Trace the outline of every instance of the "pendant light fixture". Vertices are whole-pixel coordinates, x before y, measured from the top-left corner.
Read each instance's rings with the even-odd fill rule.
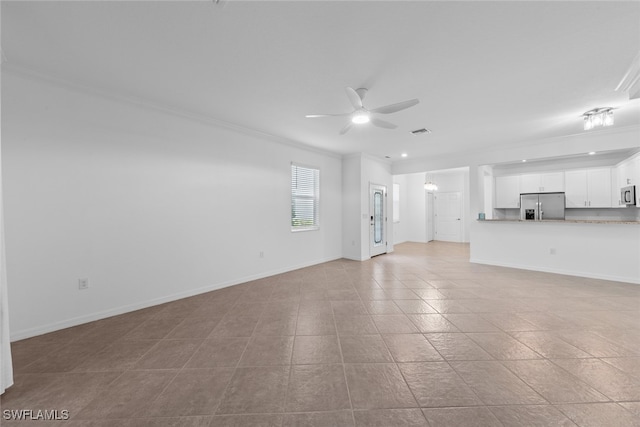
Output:
[[[425,174],[425,181],[424,188],[426,191],[433,192],[438,190],[438,186],[430,179],[429,178],[427,174]]]
[[[614,123],[613,108],[609,107],[603,108],[597,108],[586,112],[582,115],[584,122],[584,130],[589,130],[593,129],[597,127],[603,127],[612,126]]]

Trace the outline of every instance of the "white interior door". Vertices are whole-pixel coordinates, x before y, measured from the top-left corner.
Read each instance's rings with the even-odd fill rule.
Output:
[[[434,193],[430,192],[426,192],[426,227],[427,233],[426,242],[433,241],[435,237],[435,232],[434,209]]]
[[[435,197],[435,211],[436,233],[435,240],[455,242],[462,242],[462,222],[461,218],[462,208],[462,203],[461,192],[440,192]]]
[[[371,257],[382,254],[387,252],[386,229],[387,220],[386,203],[386,186],[370,184],[370,255]]]

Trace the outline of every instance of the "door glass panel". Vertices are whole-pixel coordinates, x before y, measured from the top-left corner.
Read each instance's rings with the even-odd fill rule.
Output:
[[[383,198],[381,192],[376,191],[374,194],[374,243],[379,245],[382,241],[383,237],[383,225],[382,220],[383,210]]]

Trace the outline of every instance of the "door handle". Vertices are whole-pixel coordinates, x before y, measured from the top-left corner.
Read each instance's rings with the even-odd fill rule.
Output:
[[[459,221],[462,219],[458,218],[456,219]]]

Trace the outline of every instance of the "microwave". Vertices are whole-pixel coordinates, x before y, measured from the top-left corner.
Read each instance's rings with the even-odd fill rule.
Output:
[[[620,197],[620,201],[621,205],[632,206],[636,206],[636,198],[635,185],[632,185],[621,188]]]

